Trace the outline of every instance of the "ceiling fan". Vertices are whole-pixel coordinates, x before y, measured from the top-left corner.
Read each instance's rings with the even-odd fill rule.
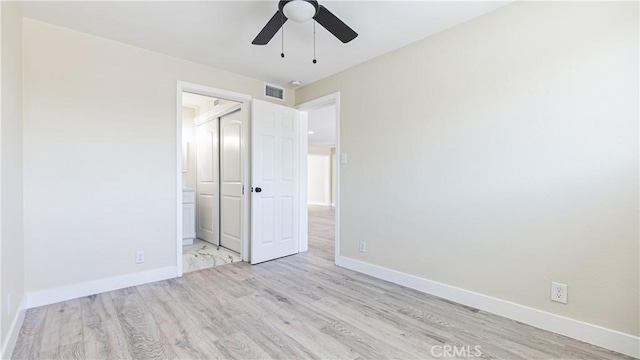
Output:
[[[297,22],[304,22],[313,19],[344,43],[348,43],[359,35],[327,9],[315,0],[281,0],[278,4],[278,9],[272,17],[252,42],[255,45],[267,45],[288,19]]]

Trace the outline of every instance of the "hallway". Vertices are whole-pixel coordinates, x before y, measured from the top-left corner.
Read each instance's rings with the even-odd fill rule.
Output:
[[[335,212],[335,208],[331,207],[310,205],[309,208],[308,226],[309,232],[309,251],[314,255],[333,262],[335,255],[334,250]]]

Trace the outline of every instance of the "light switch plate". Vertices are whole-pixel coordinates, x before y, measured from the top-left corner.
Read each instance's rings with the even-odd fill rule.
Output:
[[[340,154],[340,158],[341,164],[347,164],[347,154],[348,153],[344,152]]]

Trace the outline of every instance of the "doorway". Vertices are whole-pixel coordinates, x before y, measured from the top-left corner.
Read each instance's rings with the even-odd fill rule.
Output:
[[[307,153],[307,111],[333,104],[336,115],[336,154],[339,154],[339,92],[301,105],[299,110],[270,102],[254,99],[250,96],[190,83],[177,81],[177,133],[176,152],[178,160],[177,168],[177,208],[181,209],[183,188],[182,167],[179,163],[183,153],[182,134],[182,96],[183,92],[240,102],[242,123],[241,150],[244,154],[249,154],[242,163],[242,181],[244,192],[241,198],[241,260],[254,264],[308,250],[307,210],[307,156],[299,156]],[[187,216],[189,211],[177,211],[177,276],[182,276],[183,270],[183,215]],[[340,169],[336,165],[335,204],[335,231],[334,262],[339,253]]]
[[[336,93],[301,104],[298,108],[302,111],[306,119],[307,143],[306,197],[307,213],[308,248],[311,255],[335,262],[340,253],[339,242],[339,223],[340,165],[346,163],[346,154],[340,156],[340,136],[339,131],[340,109],[340,94]]]
[[[248,181],[248,121],[249,97],[193,84],[178,82],[178,118],[183,121],[178,123],[179,159],[178,173],[179,195],[178,233],[178,276],[186,272],[233,262],[246,261],[248,249],[248,198],[245,194]]]
[[[239,102],[184,92],[182,96],[183,116],[183,183],[186,202],[183,203],[183,225],[186,230],[183,240],[183,263],[185,272],[241,261],[240,256],[242,244],[242,226],[243,164],[245,155],[241,150],[242,136],[242,107]],[[195,233],[189,230],[195,226]],[[189,151],[190,145],[193,150]]]

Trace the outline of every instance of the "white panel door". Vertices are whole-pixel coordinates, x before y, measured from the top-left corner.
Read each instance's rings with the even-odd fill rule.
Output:
[[[197,127],[197,174],[197,201],[196,199],[197,209],[196,213],[197,217],[197,237],[213,244],[219,245],[219,188],[218,184],[219,174],[219,168],[218,119],[214,119]]]
[[[239,110],[220,118],[220,159],[221,163],[220,172],[221,205],[220,242],[221,246],[228,248],[239,253],[241,249],[241,244],[242,216],[243,212],[242,201],[242,183],[243,175],[242,168],[243,158],[241,142],[242,126],[241,111]]]
[[[254,264],[297,253],[299,249],[299,155],[299,112],[294,109],[257,100],[253,100],[252,117],[252,170],[251,241],[251,263]]]

